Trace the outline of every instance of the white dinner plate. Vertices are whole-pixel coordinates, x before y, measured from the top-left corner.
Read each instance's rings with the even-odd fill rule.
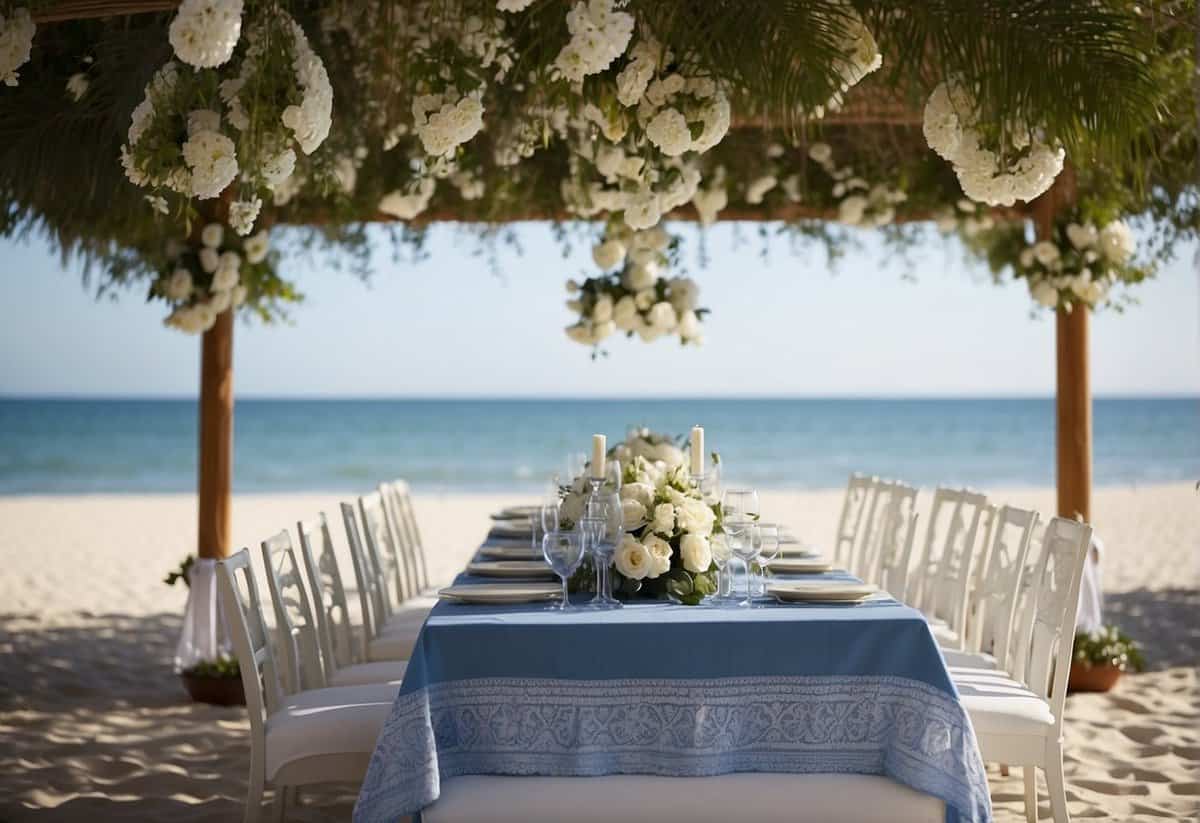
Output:
[[[491,519],[500,521],[521,520],[529,520],[536,514],[540,513],[540,507],[532,505],[520,505],[507,507],[491,515]]]
[[[469,574],[482,576],[514,578],[547,577],[553,578],[556,576],[548,564],[543,560],[495,560],[469,563],[466,570]]]
[[[561,597],[561,589],[559,585],[543,584],[486,583],[482,584],[450,586],[439,591],[439,597],[452,602],[487,604],[511,604],[548,601]]]
[[[491,535],[497,537],[524,537],[528,538],[532,532],[532,522],[527,518],[523,519],[495,521],[491,529]]]
[[[777,557],[769,562],[769,567],[772,572],[783,574],[812,574],[823,573],[831,570],[832,566],[830,562],[818,556],[810,557]]]
[[[480,555],[489,558],[497,560],[543,560],[542,554],[536,551],[527,544],[522,546],[510,545],[487,545],[480,548]]]
[[[879,591],[875,585],[846,581],[779,581],[768,582],[766,590],[768,594],[783,602],[828,602],[851,603],[862,602]]]

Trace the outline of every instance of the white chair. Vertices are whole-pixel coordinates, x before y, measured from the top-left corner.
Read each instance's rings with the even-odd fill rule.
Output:
[[[410,490],[407,482],[402,479],[397,479],[388,483],[381,484],[379,489],[385,505],[385,511],[389,514],[393,528],[407,562],[409,573],[410,588],[404,597],[414,597],[428,592],[430,588],[430,579],[426,553],[412,503]]]
[[[300,571],[289,533],[282,531],[262,543],[262,552],[276,617],[276,624],[284,666],[284,683],[288,685],[288,691],[381,683],[402,684],[407,662],[387,661],[362,663],[339,667],[332,659],[328,668],[322,658],[318,633],[309,599],[300,579]]]
[[[852,473],[849,478],[837,527],[833,549],[833,563],[839,567],[849,569],[853,559],[853,552],[858,540],[860,527],[870,506],[878,481],[876,477]]]
[[[861,549],[855,557],[854,573],[865,581],[877,583],[898,599],[903,600],[907,583],[907,571],[910,560],[917,518],[915,511],[917,489],[899,482],[882,481],[877,484],[862,531]]]
[[[354,506],[343,501],[341,509],[359,594],[363,628],[363,659],[367,661],[407,660],[411,655],[428,610],[424,608],[403,609],[400,613],[393,612],[387,589],[387,578],[380,567],[375,553],[366,549],[361,538]],[[383,516],[378,493],[360,498],[359,504],[371,517],[370,521],[377,536]]]
[[[1025,801],[1027,820],[1037,823],[1036,768],[1044,770],[1055,823],[1069,823],[1062,758],[1063,748],[1063,712],[1071,658],[1081,575],[1090,544],[1092,527],[1066,518],[1053,518],[1044,531],[1041,556],[1033,579],[1033,612],[1028,657],[1023,678],[1018,679],[998,671],[954,675],[963,704],[969,714],[985,761],[1024,766]]]
[[[322,660],[328,679],[334,668],[358,662],[352,622],[344,585],[325,514],[321,513],[316,520],[301,521],[297,524],[301,553],[313,601]]]
[[[290,788],[317,783],[361,783],[381,728],[390,712],[399,687],[385,685],[361,686],[308,690],[289,695],[283,693],[247,548],[217,564],[218,584],[245,693],[251,729],[251,762],[244,821],[253,823],[260,818],[263,790],[268,783],[275,788],[274,817],[282,821]]]
[[[966,641],[965,625],[969,606],[968,592],[972,578],[972,563],[983,563],[978,551],[979,529],[987,504],[986,495],[968,490],[938,487],[935,491],[926,528],[924,544],[918,566],[917,578],[920,582],[919,590],[909,595],[913,605],[921,609],[929,619],[937,639],[944,648],[963,649]]]
[[[1013,675],[1019,675],[1014,662],[1018,631],[1015,617],[1023,585],[1028,586],[1033,575],[1026,575],[1025,570],[1034,532],[1039,519],[1037,512],[1004,505],[993,515],[986,573],[982,574],[974,616],[969,625],[968,647],[979,651],[968,652],[949,650],[944,653],[952,672],[977,669],[1000,670]]]

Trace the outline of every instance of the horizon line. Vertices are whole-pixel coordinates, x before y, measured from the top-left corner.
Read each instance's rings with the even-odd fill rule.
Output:
[[[866,393],[702,394],[623,395],[619,394],[426,394],[270,394],[246,393],[235,396],[235,403],[240,400],[261,401],[342,401],[387,402],[402,401],[429,402],[460,401],[493,402],[553,401],[608,402],[744,400],[1055,400],[1055,393],[1024,393],[964,394],[927,392],[910,394],[892,393],[870,394]],[[157,401],[198,402],[198,394],[116,394],[57,392],[21,393],[0,391],[0,401]],[[1092,394],[1092,399],[1137,399],[1200,400],[1200,392],[1151,391],[1147,392],[1104,392]]]

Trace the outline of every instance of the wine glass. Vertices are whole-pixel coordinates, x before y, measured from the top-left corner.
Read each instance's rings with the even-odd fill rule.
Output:
[[[545,559],[562,581],[562,596],[560,604],[550,607],[563,612],[569,609],[568,579],[578,568],[583,558],[583,542],[579,533],[562,531],[555,529],[546,533],[542,540],[542,552]]]
[[[594,608],[616,608],[622,605],[612,596],[610,568],[616,548],[624,536],[623,511],[619,496],[615,491],[596,495],[585,505],[585,514],[581,521],[581,531],[585,536],[597,570],[596,594],[588,605]]]
[[[754,539],[755,522],[742,512],[735,511],[733,519],[725,519],[723,524],[733,554],[741,560],[746,570],[746,599],[738,605],[744,607],[751,607],[753,598],[753,581],[752,562],[757,556],[760,543]]]
[[[731,598],[732,583],[729,562],[732,557],[727,536],[723,534],[714,534],[709,542],[713,559],[718,568],[718,588],[716,593],[709,598],[710,602],[717,604],[726,604]]]
[[[779,528],[777,524],[759,521],[752,529],[751,539],[757,543],[757,553],[760,572],[756,579],[755,586],[755,594],[765,594],[766,584],[766,573],[770,563],[779,555],[781,546],[779,535]]]
[[[748,488],[730,488],[725,490],[722,496],[722,512],[723,518],[731,518],[737,520],[757,520],[760,512],[759,496],[756,490]]]
[[[567,481],[571,482],[585,473],[588,459],[587,455],[581,452],[569,452],[566,457]]]

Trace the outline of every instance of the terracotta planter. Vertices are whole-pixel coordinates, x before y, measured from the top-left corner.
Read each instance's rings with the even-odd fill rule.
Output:
[[[240,677],[207,677],[181,673],[180,678],[193,701],[220,706],[234,706],[246,704],[243,684]]]
[[[1096,665],[1086,666],[1073,661],[1070,670],[1068,684],[1068,692],[1106,692],[1112,689],[1122,674],[1122,670],[1114,666],[1108,665]]]

